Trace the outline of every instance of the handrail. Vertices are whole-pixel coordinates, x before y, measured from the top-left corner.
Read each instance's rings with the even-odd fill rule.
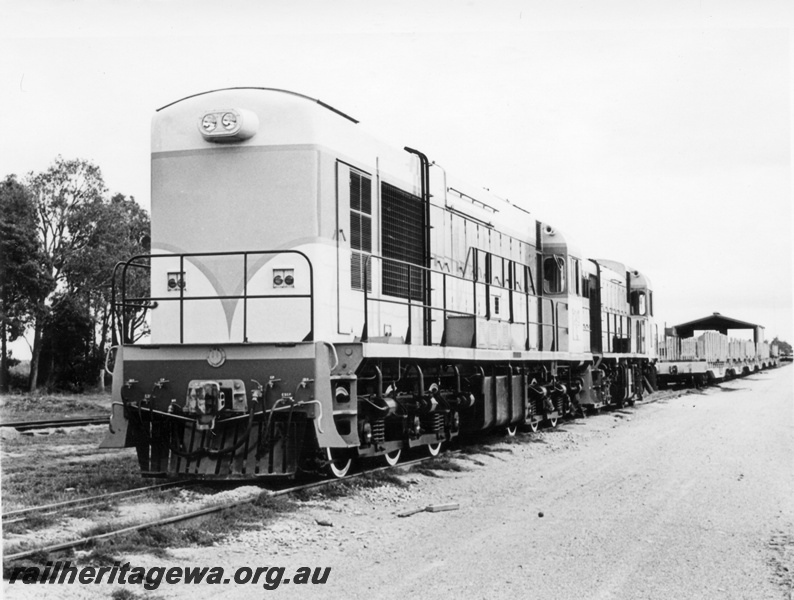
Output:
[[[512,304],[512,294],[519,294],[526,299],[526,321],[516,320],[512,305],[510,309],[510,319],[505,322],[526,325],[526,349],[529,350],[530,326],[552,327],[555,345],[557,341],[557,331],[563,330],[570,333],[570,326],[561,327],[554,316],[562,303],[567,308],[568,304],[528,292],[529,286],[525,285],[522,291],[478,279],[477,253],[483,252],[490,257],[490,253],[472,247],[471,250],[475,250],[472,279],[429,267],[425,267],[394,258],[389,258],[374,254],[367,254],[364,261],[363,270],[364,281],[369,281],[370,271],[370,263],[372,259],[403,265],[408,269],[408,286],[407,298],[403,300],[398,297],[383,297],[382,292],[380,297],[371,298],[367,284],[363,286],[364,306],[364,324],[360,341],[365,342],[369,339],[369,301],[407,306],[408,311],[408,332],[410,341],[412,324],[412,308],[420,308],[430,311],[441,311],[446,321],[446,314],[477,317],[477,296],[478,284],[486,289],[494,288],[506,291],[511,295],[509,304]],[[427,282],[433,274],[442,276],[442,306],[435,306],[417,302],[412,298],[411,279],[412,269],[419,269],[427,273]],[[447,307],[447,278],[473,284],[473,312],[457,310]],[[529,298],[533,298],[541,302],[546,299],[558,306],[552,312],[552,323],[529,320]],[[491,321],[490,308],[490,296],[486,293],[486,319]]]
[[[114,267],[112,293],[112,317],[114,321],[119,321],[118,311],[120,310],[121,342],[126,344],[131,343],[128,334],[128,319],[127,310],[147,308],[153,303],[169,301],[179,303],[179,343],[184,343],[184,302],[206,300],[243,300],[243,343],[248,343],[248,300],[298,298],[305,298],[309,300],[309,331],[302,341],[314,341],[314,275],[312,262],[306,254],[298,250],[290,249],[275,250],[204,252],[172,254],[143,254],[134,256],[125,262],[119,263]],[[185,296],[183,285],[179,286],[179,297],[161,296],[127,297],[127,277],[129,268],[143,268],[151,270],[151,260],[156,259],[179,259],[179,272],[183,275],[185,258],[218,256],[241,257],[243,265],[243,294],[235,294],[200,296]],[[292,254],[302,257],[308,266],[309,274],[309,292],[292,294],[248,294],[248,274],[249,256],[283,255]],[[120,283],[121,301],[116,301],[117,276],[121,267]],[[148,260],[150,263],[139,263],[138,260]]]

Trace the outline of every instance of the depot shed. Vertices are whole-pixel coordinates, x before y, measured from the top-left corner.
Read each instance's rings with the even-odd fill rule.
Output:
[[[674,326],[670,330],[668,335],[678,336],[680,338],[689,338],[693,337],[695,331],[716,331],[727,336],[729,330],[753,330],[753,342],[756,344],[763,343],[764,339],[764,327],[756,324],[749,323],[721,315],[720,313],[716,312],[709,316]]]

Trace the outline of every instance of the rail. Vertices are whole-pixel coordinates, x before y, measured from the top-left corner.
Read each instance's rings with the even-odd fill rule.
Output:
[[[309,301],[309,331],[301,341],[313,341],[315,330],[313,265],[305,254],[297,250],[263,250],[258,251],[163,254],[142,254],[117,264],[114,270],[111,303],[113,307],[112,317],[113,343],[133,344],[136,340],[133,324],[148,310],[156,309],[159,303],[178,302],[179,344],[185,343],[185,304],[192,302],[211,300],[229,300],[242,301],[242,343],[248,343],[250,300],[304,299]],[[421,309],[422,344],[433,345],[431,324],[434,315],[441,313],[445,327],[448,316],[482,318],[488,321],[495,320],[525,327],[525,350],[536,349],[533,344],[533,328],[536,332],[537,350],[560,350],[561,336],[571,331],[559,313],[569,307],[560,299],[536,293],[536,286],[530,266],[472,247],[467,256],[465,270],[471,269],[471,277],[415,264],[406,261],[369,254],[364,262],[364,282],[372,281],[372,261],[379,261],[397,268],[407,287],[401,295],[384,294],[372,295],[369,283],[363,286],[364,297],[362,341],[369,341],[370,307],[371,302],[406,306],[409,342],[414,326],[414,309]],[[308,293],[250,293],[248,272],[253,258],[278,255],[296,255],[305,261],[309,273]],[[187,295],[185,291],[185,265],[205,257],[240,257],[242,273],[242,294]],[[129,291],[136,285],[131,280],[132,273],[143,270],[151,273],[154,261],[173,261],[177,277],[177,295],[162,296]],[[471,311],[450,308],[450,289],[456,292],[470,285]],[[492,294],[495,289],[505,300],[505,318],[495,319]],[[494,264],[502,264],[502,277],[493,277]],[[433,304],[435,285],[440,285],[440,303]],[[152,283],[147,274],[147,291]],[[516,298],[523,298],[523,307],[517,302]],[[445,336],[441,335],[441,345],[445,344]]]
[[[74,427],[90,425],[104,424],[108,423],[109,415],[94,415],[96,416],[79,417],[73,418],[36,420],[5,422],[0,423],[0,427],[11,427],[21,431],[26,431],[38,429],[69,427]]]
[[[498,320],[513,324],[524,325],[526,329],[525,350],[531,350],[531,330],[533,326],[538,328],[538,342],[541,350],[555,350],[559,348],[561,331],[568,333],[569,327],[560,325],[559,310],[569,305],[558,300],[541,296],[530,292],[535,287],[530,266],[511,261],[511,275],[502,279],[510,282],[510,286],[494,284],[491,272],[492,258],[509,260],[475,248],[471,248],[464,269],[468,269],[469,259],[473,257],[471,278],[466,277],[396,259],[370,254],[366,256],[363,269],[364,323],[361,339],[364,343],[369,340],[369,329],[370,321],[369,306],[371,302],[406,306],[408,331],[406,342],[410,343],[413,326],[413,308],[422,309],[426,315],[425,321],[431,320],[434,312],[441,312],[445,324],[449,315],[463,316],[493,320],[491,304],[491,289],[507,292],[508,304],[507,318]],[[373,260],[400,266],[405,272],[404,280],[407,286],[404,296],[392,296],[384,297],[384,293],[372,298],[369,282],[373,280],[370,271]],[[451,309],[448,305],[449,279],[462,282],[461,285],[471,285],[472,311]],[[436,306],[417,299],[426,297],[423,289],[414,289],[415,285],[430,285],[434,277],[441,277],[441,306]],[[537,299],[539,320],[533,320],[530,315],[530,299]],[[525,313],[519,316],[516,309],[515,294],[524,298]],[[524,280],[523,289],[517,289],[515,268],[520,267]],[[549,303],[551,322],[545,322],[542,317],[544,300]],[[432,340],[428,339],[429,323],[423,323],[423,345],[432,345]],[[485,256],[485,277],[480,280],[479,267],[480,253]],[[547,349],[543,331],[546,327],[551,328],[551,338]],[[428,297],[432,298],[432,288]],[[441,345],[445,344],[443,335]],[[483,310],[477,310],[484,304]],[[481,295],[485,301],[480,301]]]
[[[179,302],[179,344],[184,343],[185,335],[185,303],[190,302],[212,300],[242,300],[243,308],[242,342],[248,342],[249,301],[268,299],[307,299],[309,303],[309,330],[302,341],[314,341],[314,275],[312,262],[302,251],[285,249],[278,250],[244,251],[137,255],[124,262],[119,263],[114,267],[111,303],[113,308],[112,317],[113,323],[114,345],[119,337],[124,344],[135,343],[130,320],[137,314],[157,307],[159,302]],[[251,257],[277,256],[294,255],[305,260],[309,274],[309,293],[286,293],[250,294],[248,271]],[[189,262],[200,257],[242,257],[242,294],[225,294],[186,296],[184,282],[186,258]],[[151,271],[153,260],[179,261],[177,283],[179,297],[146,295],[128,296],[128,277],[132,270],[139,269]],[[120,300],[117,300],[117,288],[120,292]]]
[[[241,499],[214,504],[179,514],[119,528],[101,533],[67,541],[28,549],[20,549],[15,552],[4,555],[4,561],[13,561],[28,558],[42,552],[51,553],[78,548],[101,540],[108,539],[146,529],[182,522],[188,521],[254,502],[260,499],[272,498],[292,494],[306,490],[334,485],[339,482],[354,479],[383,471],[409,468],[427,462],[433,462],[437,458],[430,456],[409,461],[392,466],[384,466],[367,469],[342,478],[317,481],[277,490],[266,490],[256,495]],[[457,450],[447,454],[457,454]]]

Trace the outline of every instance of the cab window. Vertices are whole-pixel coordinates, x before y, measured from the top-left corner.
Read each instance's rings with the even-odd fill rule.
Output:
[[[558,294],[563,292],[565,288],[565,261],[563,257],[558,255],[545,258],[543,263],[544,267],[543,271],[544,277],[544,292],[547,294]]]
[[[634,316],[646,316],[647,312],[646,293],[643,291],[633,291],[631,294],[631,314]]]

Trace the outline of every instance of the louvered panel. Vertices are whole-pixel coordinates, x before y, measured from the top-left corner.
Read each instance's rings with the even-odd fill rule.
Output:
[[[361,211],[361,181],[362,177],[358,173],[352,172],[350,174],[350,206],[351,210]]]
[[[365,258],[372,250],[371,196],[371,182],[369,178],[358,173],[350,171],[350,234],[351,260],[351,289],[363,290],[363,275]],[[368,274],[367,290],[371,292],[371,275]]]
[[[382,211],[382,221],[381,226],[383,255],[385,259],[383,266],[383,294],[419,300],[423,299],[423,273],[421,268],[411,269],[407,266],[387,259],[395,259],[419,266],[424,266],[423,234],[424,230],[424,212],[421,199],[384,182],[381,189]]]

